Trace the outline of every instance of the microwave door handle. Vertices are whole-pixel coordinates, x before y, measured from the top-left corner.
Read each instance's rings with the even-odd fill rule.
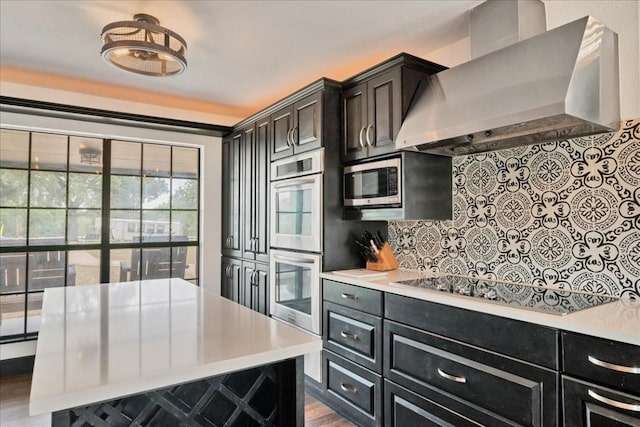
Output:
[[[273,186],[275,187],[273,188],[277,189],[285,187],[289,187],[298,185],[309,184],[313,184],[316,180],[312,178],[300,178],[302,179],[288,180],[286,181],[288,182],[282,182]]]
[[[308,264],[313,264],[315,261],[311,259],[301,258],[297,257],[287,256],[273,255],[274,260],[278,260],[286,262],[294,262]]]

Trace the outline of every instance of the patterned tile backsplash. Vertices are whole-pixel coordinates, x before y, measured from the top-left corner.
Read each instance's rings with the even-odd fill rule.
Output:
[[[623,297],[640,296],[640,119],[623,121],[618,132],[453,158],[453,219],[449,221],[390,221],[388,230],[390,243],[402,267],[406,268],[482,276]]]

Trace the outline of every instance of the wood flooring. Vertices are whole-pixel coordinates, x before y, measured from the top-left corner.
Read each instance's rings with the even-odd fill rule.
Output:
[[[32,417],[28,416],[28,403],[31,384],[31,374],[0,377],[0,427],[42,427],[51,425],[51,414],[46,414]],[[354,425],[342,417],[324,404],[308,394],[305,394],[305,426],[310,427],[353,427]]]

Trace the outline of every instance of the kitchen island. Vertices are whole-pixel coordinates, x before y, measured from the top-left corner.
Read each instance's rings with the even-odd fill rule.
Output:
[[[52,426],[64,426],[83,421],[96,425],[128,424],[145,425],[223,425],[301,425],[303,421],[303,355],[321,350],[321,340],[209,292],[180,279],[160,279],[143,281],[47,289],[43,301],[41,326],[37,346],[29,408],[31,416],[52,411]]]

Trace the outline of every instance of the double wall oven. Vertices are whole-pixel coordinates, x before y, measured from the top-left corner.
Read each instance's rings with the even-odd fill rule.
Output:
[[[321,301],[322,295],[320,275],[322,268],[322,244],[323,162],[324,150],[322,149],[275,161],[271,164],[270,237],[271,246],[270,257],[270,314],[275,318],[319,336],[321,332]],[[305,373],[320,383],[320,354],[305,357]]]

